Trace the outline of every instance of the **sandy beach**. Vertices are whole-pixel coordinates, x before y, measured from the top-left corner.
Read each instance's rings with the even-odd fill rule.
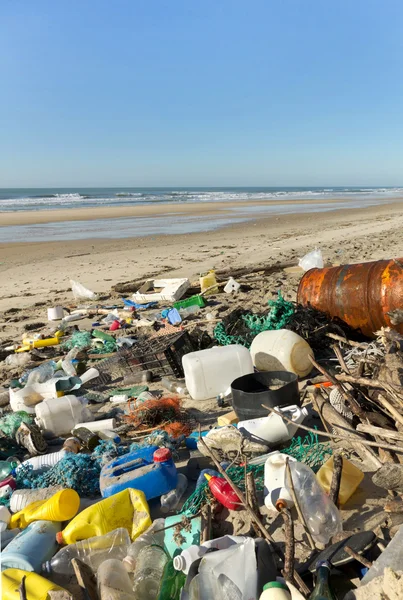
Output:
[[[38,318],[38,309],[30,309],[38,302],[43,303],[42,318],[46,318],[46,306],[72,301],[69,280],[74,278],[101,295],[109,293],[111,286],[119,282],[156,276],[162,273],[166,276],[186,276],[193,280],[203,271],[213,268],[253,266],[257,263],[271,265],[278,263],[298,264],[298,258],[316,246],[321,247],[326,261],[331,264],[403,256],[403,203],[395,202],[362,209],[338,210],[320,213],[278,215],[267,218],[258,217],[248,222],[228,226],[218,230],[193,234],[154,236],[105,240],[91,239],[78,241],[0,244],[0,311],[23,307],[25,319]],[[7,216],[9,225],[33,219],[83,219],[84,211],[88,218],[99,218],[99,214],[109,215],[111,228],[115,227],[116,208],[102,208],[92,212],[92,217],[87,210],[56,211],[42,215],[38,212],[26,213],[11,213]],[[259,308],[266,306],[267,298],[273,296],[280,287],[286,285],[289,297],[294,299],[300,273],[268,279],[264,286],[265,296],[258,299]],[[12,337],[22,324],[17,315],[2,319],[0,335],[4,338]],[[204,213],[207,219],[216,218],[210,205],[198,205],[186,208]],[[252,305],[256,300],[254,293],[242,299]],[[153,211],[155,207],[136,207],[137,212]],[[121,212],[131,212],[125,207]]]

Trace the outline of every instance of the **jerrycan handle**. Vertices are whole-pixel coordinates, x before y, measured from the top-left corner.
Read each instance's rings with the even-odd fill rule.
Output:
[[[122,465],[119,465],[113,468],[112,471],[113,476],[119,476],[123,474],[124,473],[132,471],[145,465],[149,464],[148,462],[143,459],[145,458],[137,458],[129,462]]]

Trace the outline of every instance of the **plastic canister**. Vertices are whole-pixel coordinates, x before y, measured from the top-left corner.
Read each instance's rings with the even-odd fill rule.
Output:
[[[289,508],[293,507],[294,505],[291,495],[287,488],[286,481],[286,460],[288,456],[290,462],[296,462],[294,458],[281,453],[278,451],[274,451],[268,455],[268,457],[265,463],[264,474],[264,490],[265,498],[264,500],[266,507],[272,510],[276,510],[276,504],[280,498],[284,500]]]
[[[72,489],[63,489],[55,494],[50,498],[46,500],[40,500],[30,504],[23,509],[12,516],[9,525],[11,529],[16,527],[23,528],[33,521],[42,520],[61,522],[70,520],[77,514],[80,504],[80,498],[76,491]]]
[[[286,329],[260,332],[252,342],[250,350],[254,366],[260,371],[290,371],[301,377],[307,376],[312,371],[312,364],[309,359],[309,356],[314,356],[311,348],[307,342],[297,334]]]
[[[36,422],[41,429],[50,431],[57,436],[71,431],[83,419],[85,407],[78,397],[71,395],[61,396],[50,400],[46,400],[35,406]]]
[[[24,576],[25,576],[25,583],[26,597],[30,600],[49,600],[49,591],[65,591],[64,589],[38,574],[31,572],[13,568],[10,568],[3,571],[1,575],[1,582],[2,600],[18,600],[20,596],[18,589]]]
[[[200,276],[200,284],[201,292],[205,295],[203,296],[212,295],[218,293],[218,289],[217,282],[214,270],[210,270],[207,274]],[[209,288],[213,288],[211,289],[209,290]],[[206,294],[206,290],[208,290]]]
[[[185,375],[186,386],[191,397],[195,400],[203,400],[215,397],[224,392],[230,387],[232,382],[239,377],[253,372],[253,367],[252,358],[249,350],[240,345],[229,345],[222,347],[215,347],[204,350],[189,353],[183,356],[182,363]]]
[[[83,427],[95,433],[106,430],[112,430],[116,427],[116,423],[115,419],[111,418],[112,419],[107,419],[96,421],[77,423],[75,426],[76,428]]]
[[[307,409],[295,405],[276,409],[294,422],[292,424],[285,422],[279,415],[272,413],[266,417],[244,421],[240,421],[237,426],[241,433],[245,431],[249,434],[251,438],[257,441],[262,441],[270,445],[278,444],[291,439],[295,434],[298,429],[299,424],[304,420],[308,413]]]
[[[60,532],[61,524],[57,522],[41,520],[32,523],[11,541],[1,555],[2,568],[16,568],[31,571],[40,572],[42,563],[51,558],[57,549],[56,534]]]
[[[343,456],[343,464],[338,501],[341,505],[345,504],[354,493],[360,484],[364,477],[363,472],[346,459]],[[325,492],[329,493],[332,480],[334,465],[334,459],[333,456],[325,463],[324,463],[317,473],[316,477],[320,485]]]
[[[100,478],[100,485],[101,495],[106,498],[127,488],[134,488],[143,492],[148,500],[165,494],[177,486],[177,472],[171,453],[168,449],[155,446],[150,446],[126,454],[111,461],[102,467]]]

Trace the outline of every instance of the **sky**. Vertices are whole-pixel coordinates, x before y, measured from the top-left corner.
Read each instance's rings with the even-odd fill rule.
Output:
[[[403,2],[397,0],[103,0],[0,0],[0,187],[63,186],[222,186],[403,185]]]

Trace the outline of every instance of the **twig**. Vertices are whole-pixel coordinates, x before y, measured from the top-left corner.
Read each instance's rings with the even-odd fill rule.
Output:
[[[324,418],[316,400],[316,395],[320,395],[320,390],[316,388],[315,388],[312,394],[312,402],[319,416],[323,426],[328,433],[330,433],[330,432],[329,428]]]
[[[361,343],[349,340],[343,337],[333,333],[329,333],[325,334],[330,338],[344,343],[353,347],[357,347],[362,349],[366,349],[367,348],[367,344],[365,343]]]
[[[16,590],[15,591],[15,592],[19,592],[20,598],[20,600],[27,600],[26,587],[25,585],[26,575],[24,575],[21,580],[20,584]]]
[[[282,501],[278,500],[280,514],[283,518],[285,527],[285,554],[283,574],[286,581],[294,582],[294,561],[295,551],[294,530],[293,523],[290,511]]]
[[[403,442],[403,433],[367,424],[358,424],[356,430],[356,431],[366,433],[375,436],[392,439]]]
[[[246,490],[248,493],[248,502],[253,511],[258,515],[260,515],[260,511],[257,499],[255,481],[253,472],[249,472],[246,476]],[[260,537],[260,531],[258,527],[255,523],[251,523],[257,536]]]
[[[202,521],[200,541],[202,543],[206,542],[210,540],[211,530],[211,504],[205,504],[202,509],[201,514],[201,521]]]
[[[339,382],[344,382],[359,385],[370,388],[376,388],[383,389],[389,394],[399,403],[403,405],[403,398],[400,397],[397,392],[392,385],[377,379],[371,379],[363,377],[356,377],[349,375],[343,374],[335,375],[335,379]]]
[[[160,529],[154,531],[155,534],[169,529],[177,526],[181,521],[179,519],[179,521]],[[186,516],[186,519],[191,520],[195,518],[200,516],[200,512],[199,511],[196,515],[190,516]]]
[[[292,498],[298,514],[299,519],[304,529],[308,539],[310,547],[315,551],[315,544],[311,534],[308,528],[305,517],[302,511],[296,494],[292,476],[291,469],[289,463],[289,458],[287,455],[286,462],[286,471],[291,494]]]
[[[232,481],[215,456],[212,450],[207,445],[201,435],[201,427],[199,423],[199,429],[200,441],[208,455],[211,457],[217,469],[230,486],[237,495],[241,503],[252,519],[256,524],[266,540],[272,544],[273,548],[281,559],[284,560],[284,555],[262,523],[261,519],[245,501],[245,497],[243,493],[236,484]],[[295,580],[302,591],[306,594],[310,593],[309,589],[303,581],[299,574],[295,572],[294,576]]]
[[[357,561],[361,563],[361,564],[369,569],[372,565],[372,562],[369,561],[361,555],[356,552],[351,548],[348,546],[344,546],[344,551]]]
[[[343,462],[343,458],[340,453],[336,453],[333,457],[333,471],[331,484],[329,492],[329,497],[333,502],[337,506],[339,506],[339,494],[342,474]]]
[[[381,444],[377,442],[372,442],[363,438],[359,440],[361,444],[378,448],[382,448],[393,451],[403,453],[403,447],[396,446],[387,444]],[[324,432],[299,424],[299,428],[303,429],[309,432],[316,434],[320,436],[326,437],[334,439],[343,439],[349,441],[350,439],[349,437],[338,434],[337,435]],[[268,406],[261,405],[266,409],[280,417],[285,420],[290,424],[294,424],[292,420],[288,419],[284,414],[285,413],[280,413]],[[355,430],[351,429],[346,431],[356,434]]]
[[[399,423],[403,425],[403,417],[393,406],[389,401],[380,394],[378,396],[378,400],[389,412]]]
[[[96,581],[95,576],[90,567],[77,558],[73,558],[71,562],[79,585],[82,589],[85,596],[88,600],[99,600]]]
[[[351,374],[345,362],[344,358],[340,349],[338,345],[334,344],[332,347],[339,361],[340,365],[345,372],[345,373],[350,375]]]

